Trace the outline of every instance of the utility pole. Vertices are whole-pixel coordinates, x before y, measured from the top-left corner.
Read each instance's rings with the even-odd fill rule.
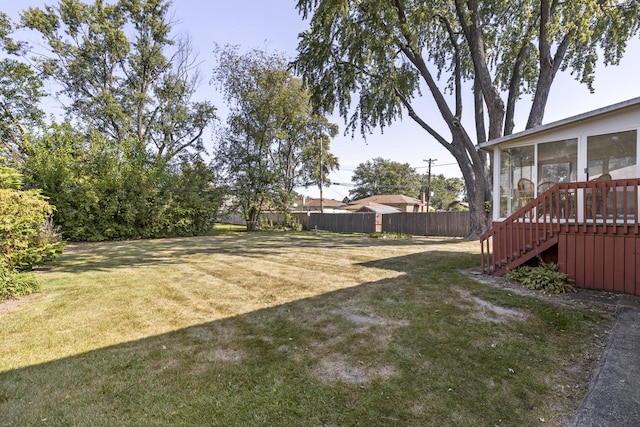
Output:
[[[322,136],[320,136],[320,142],[319,165],[319,179],[320,205],[320,213],[324,214],[323,193],[323,152],[322,154],[323,149]]]
[[[428,160],[424,160],[422,161],[428,162],[428,178],[427,182],[426,203],[426,212],[429,212],[429,208],[431,195],[431,169],[432,163],[434,163],[438,160],[429,158]]]

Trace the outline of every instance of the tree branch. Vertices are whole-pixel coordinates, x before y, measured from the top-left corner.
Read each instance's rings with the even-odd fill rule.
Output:
[[[475,73],[480,85],[486,106],[489,119],[489,140],[502,136],[504,115],[504,104],[498,91],[493,84],[492,78],[487,64],[477,0],[466,0],[470,14],[470,26],[467,22],[467,17],[462,0],[456,0],[455,5],[458,16],[469,46],[474,66]]]

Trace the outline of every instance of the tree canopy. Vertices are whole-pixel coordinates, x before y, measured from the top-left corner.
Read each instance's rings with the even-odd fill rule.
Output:
[[[193,50],[188,39],[176,39],[171,36],[171,24],[169,16],[169,2],[164,0],[121,0],[108,4],[98,0],[91,4],[75,0],[60,0],[57,6],[27,9],[22,16],[22,25],[40,33],[48,51],[46,55],[36,56],[36,65],[41,73],[55,81],[61,88],[60,95],[69,100],[68,114],[87,126],[96,129],[114,141],[137,140],[145,155],[149,154],[157,163],[167,163],[181,155],[189,155],[203,150],[201,138],[204,130],[215,116],[215,108],[208,102],[196,102],[192,100],[199,81]]]
[[[295,67],[311,90],[316,107],[325,111],[337,109],[347,122],[349,129],[367,134],[377,127],[388,126],[406,113],[436,141],[448,150],[459,164],[466,185],[472,218],[472,234],[477,235],[488,227],[484,203],[490,198],[486,156],[478,151],[477,144],[513,133],[516,104],[527,94],[531,99],[527,128],[541,124],[552,83],[558,71],[566,69],[591,88],[595,67],[601,53],[604,64],[616,64],[624,53],[626,42],[637,33],[640,21],[638,0],[588,0],[562,2],[554,0],[521,1],[493,0],[488,2],[453,0],[430,2],[407,0],[298,0],[298,8],[304,18],[310,18],[310,29],[301,35]],[[423,93],[438,107],[438,118],[424,110],[419,99]],[[471,117],[463,117],[463,105],[468,104]]]
[[[45,95],[42,89],[43,83],[33,69],[26,64],[14,58],[5,57],[0,60],[0,156],[15,164],[21,163],[25,159],[28,149],[28,133],[33,128],[39,128],[44,114],[39,107],[39,101]],[[13,40],[10,36],[13,30],[13,26],[6,15],[0,11],[0,45],[6,53],[17,55],[24,52],[25,44]]]
[[[29,8],[22,13],[22,25],[40,34],[43,42],[28,65],[27,61],[7,60],[0,63],[0,82],[5,82],[0,91],[0,132],[4,151],[20,162],[27,184],[40,189],[56,207],[54,217],[65,238],[76,240],[98,240],[199,234],[211,230],[221,203],[221,195],[212,188],[213,175],[202,158],[205,153],[202,137],[215,118],[215,108],[207,101],[193,101],[200,79],[195,55],[188,39],[173,36],[168,0],[120,0],[108,3],[98,0],[88,3],[77,0],[60,0],[56,6]],[[53,84],[67,117],[64,122],[44,125],[36,132],[42,114],[37,105],[41,90],[40,76]],[[10,38],[11,26],[0,19],[0,38],[6,51],[25,55],[29,47]]]
[[[432,194],[429,199],[429,205],[436,210],[444,210],[448,209],[450,205],[460,200],[464,192],[464,183],[462,179],[457,177],[446,177],[442,174],[432,176],[428,187],[425,191],[430,191]],[[424,180],[426,183],[426,176]]]
[[[338,166],[337,158],[330,153],[330,140],[337,132],[337,127],[329,122],[324,116],[313,113],[310,108],[309,95],[300,81],[289,73],[286,59],[279,54],[270,54],[256,49],[242,55],[235,47],[219,48],[218,55],[219,62],[214,71],[214,81],[221,86],[231,110],[226,127],[221,133],[215,152],[214,168],[219,175],[220,182],[227,186],[244,215],[250,228],[254,227],[261,212],[267,207],[282,210],[292,200],[294,187],[314,182],[322,184],[327,182],[327,173]]]
[[[407,163],[402,163],[378,157],[372,160],[359,164],[354,171],[352,179],[355,186],[349,193],[350,198],[355,200],[375,195],[394,194],[401,194],[417,198],[419,197],[422,190],[422,177],[416,170]]]

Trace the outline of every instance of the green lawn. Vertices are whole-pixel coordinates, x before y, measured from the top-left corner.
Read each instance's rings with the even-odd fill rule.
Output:
[[[479,265],[478,243],[433,239],[373,239],[366,236],[302,233],[241,233],[229,231],[216,236],[125,242],[70,244],[56,267],[36,273],[43,284],[42,292],[19,303],[0,303],[0,425],[52,425],[363,426],[519,426],[564,425],[586,392],[589,371],[597,360],[593,340],[599,323],[611,321],[606,313],[557,306],[536,298],[520,296],[480,284],[457,271]]]

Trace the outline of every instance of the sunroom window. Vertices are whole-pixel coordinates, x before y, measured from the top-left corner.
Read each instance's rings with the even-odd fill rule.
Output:
[[[578,139],[568,139],[564,140],[542,143],[538,144],[538,173],[537,194],[540,194],[552,187],[555,183],[576,181],[577,177]]]
[[[620,132],[602,135],[590,136],[587,139],[587,152],[588,180],[601,178],[610,179],[619,179],[632,178],[636,177],[636,160],[637,134],[636,129],[632,131]]]
[[[525,205],[534,198],[535,191],[534,176],[534,146],[515,147],[501,150],[500,179],[500,216],[505,217],[516,211]]]

